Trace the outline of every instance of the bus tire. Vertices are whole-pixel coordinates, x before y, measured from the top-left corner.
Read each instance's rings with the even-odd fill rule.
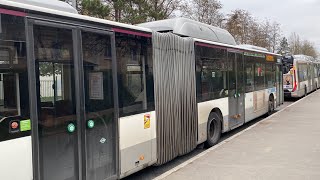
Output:
[[[211,114],[210,112],[209,119],[207,125],[207,140],[204,145],[205,145],[206,149],[207,148],[211,147],[218,143],[219,140],[221,136],[222,125],[220,116],[217,113],[213,112]]]
[[[268,111],[267,115],[269,116],[274,112],[275,108],[274,109],[275,101],[274,103],[274,98],[271,94],[271,96],[269,96],[268,107]]]

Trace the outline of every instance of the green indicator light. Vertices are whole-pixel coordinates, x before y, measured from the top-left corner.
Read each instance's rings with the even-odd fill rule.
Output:
[[[72,123],[70,123],[67,127],[67,129],[69,133],[73,133],[74,132],[76,128],[74,124]]]
[[[87,122],[87,126],[90,130],[91,129],[95,126],[95,124],[93,120],[88,120]]]

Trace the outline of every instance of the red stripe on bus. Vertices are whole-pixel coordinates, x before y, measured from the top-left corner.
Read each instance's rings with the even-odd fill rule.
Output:
[[[112,30],[116,32],[128,34],[140,36],[145,37],[152,37],[152,35],[150,34],[144,33],[133,31],[121,29],[116,28],[112,28]]]
[[[213,45],[202,43],[197,42],[194,44],[205,47],[213,48],[226,49],[224,50],[228,49],[225,47]]]
[[[25,17],[27,14],[23,12],[10,10],[6,9],[4,9],[0,8],[0,14],[6,14],[16,16]]]

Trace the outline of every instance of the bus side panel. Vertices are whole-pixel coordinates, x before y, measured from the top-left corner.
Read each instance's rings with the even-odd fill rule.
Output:
[[[32,162],[32,149],[31,136],[26,136],[28,137],[24,137],[10,140],[6,141],[0,142],[0,178],[2,180],[31,180],[33,179]]]
[[[274,88],[270,88],[262,90],[246,93],[245,104],[245,122],[248,122],[267,113],[268,111],[268,103],[269,97],[272,93],[276,101],[276,91],[275,86]]]
[[[254,93],[252,92],[250,92],[245,94],[245,122],[249,122],[251,120],[255,118],[254,107],[254,102],[253,95]]]
[[[155,163],[157,159],[156,154],[156,120],[155,111],[152,112],[137,114],[131,116],[121,117],[119,121],[120,150],[121,178],[127,176],[131,174]]]
[[[223,118],[223,127],[222,131],[225,132],[229,130],[228,119],[228,98],[220,98],[222,99],[218,99],[204,102],[198,103],[198,144],[199,144],[206,141],[207,139],[207,124],[209,115],[211,111],[215,108],[219,108],[221,111]]]
[[[318,78],[314,78],[314,84],[315,82],[314,87],[313,91],[314,89],[315,91],[318,87],[319,89],[319,82]]]
[[[291,93],[291,96],[294,97],[302,97],[304,95],[305,91],[305,87],[307,87],[307,93],[309,88],[308,85],[308,81],[301,81],[303,82],[299,82],[298,85],[298,86],[296,91]]]

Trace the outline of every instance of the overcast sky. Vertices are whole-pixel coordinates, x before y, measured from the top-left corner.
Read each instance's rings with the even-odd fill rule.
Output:
[[[277,21],[281,24],[281,28],[285,36],[288,37],[291,32],[295,32],[299,34],[302,39],[306,39],[313,42],[317,47],[320,51],[320,0],[219,0],[223,5],[222,12],[226,14],[230,13],[233,9],[243,9],[247,10],[256,18],[260,20],[268,19]]]

